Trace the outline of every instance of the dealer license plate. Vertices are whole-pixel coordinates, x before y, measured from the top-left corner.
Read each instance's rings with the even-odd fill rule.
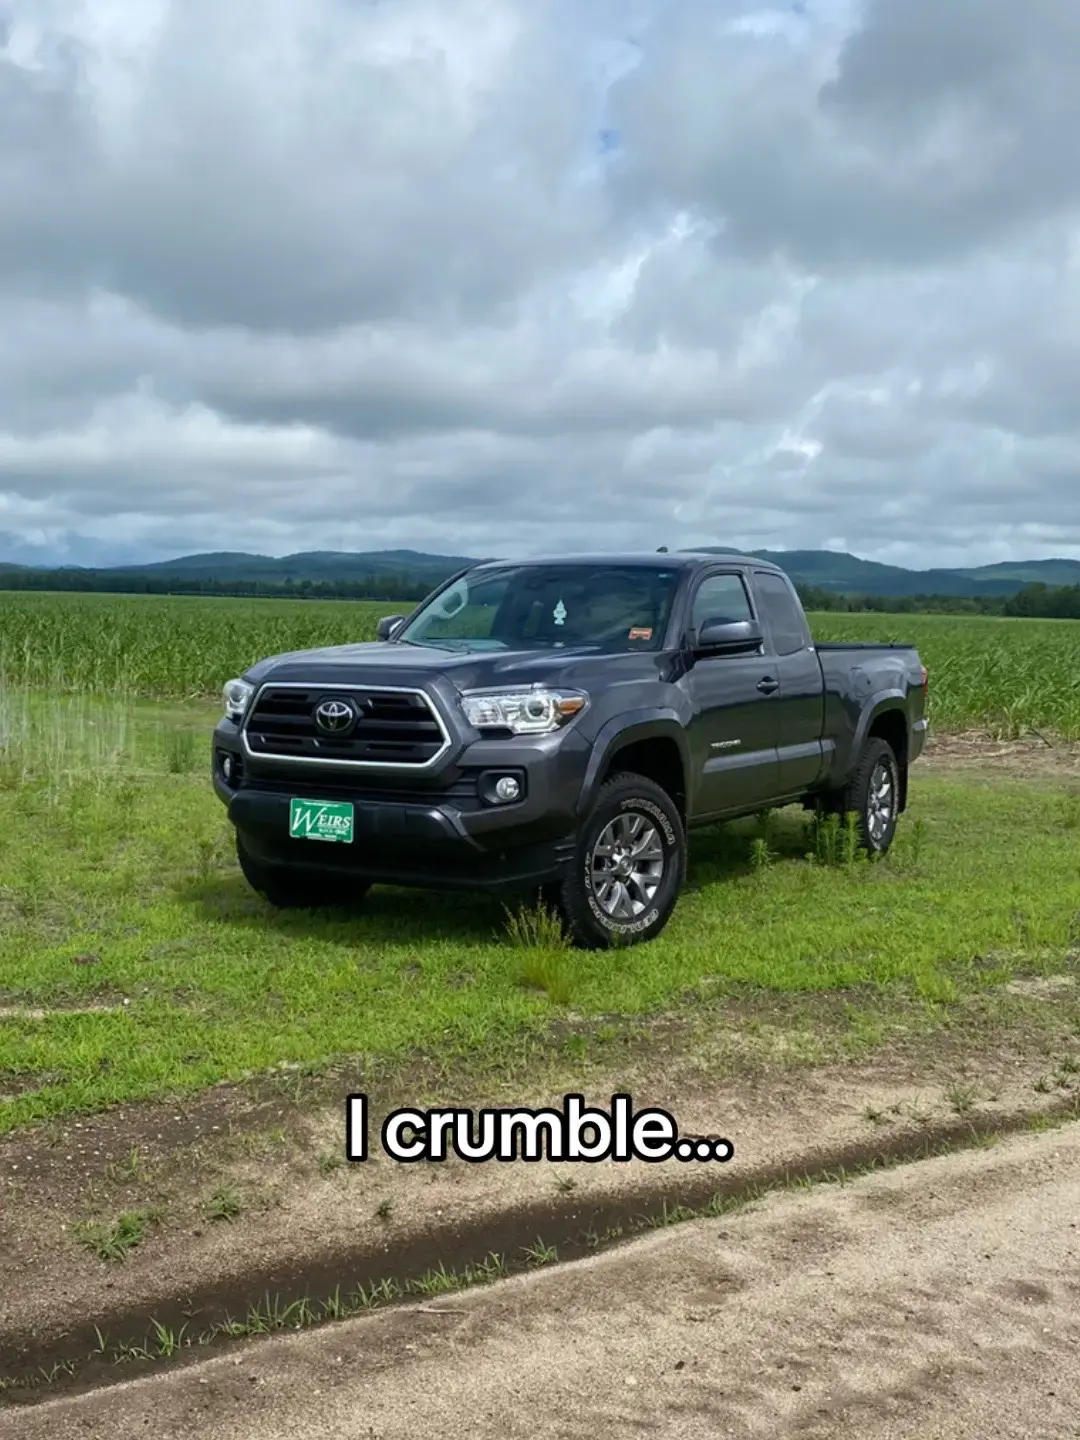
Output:
[[[352,843],[354,832],[354,807],[351,803],[318,801],[293,798],[290,802],[289,833],[294,838],[344,843]]]

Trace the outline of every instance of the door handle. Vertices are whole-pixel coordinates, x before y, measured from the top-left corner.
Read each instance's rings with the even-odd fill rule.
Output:
[[[771,694],[780,688],[778,680],[771,677],[765,677],[757,684],[757,689],[764,694]]]

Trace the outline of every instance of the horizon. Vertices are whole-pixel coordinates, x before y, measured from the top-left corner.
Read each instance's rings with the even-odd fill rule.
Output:
[[[186,552],[151,561],[130,561],[115,565],[78,564],[71,562],[47,565],[15,564],[0,560],[0,566],[38,570],[135,570],[165,566],[195,559],[212,560],[218,558],[278,561],[324,556],[351,558],[377,558],[390,555],[414,557],[418,560],[438,562],[463,560],[478,563],[488,560],[526,561],[543,556],[541,551],[523,555],[504,553],[489,556],[467,555],[453,551],[423,551],[410,546],[395,546],[376,550],[338,550],[330,549],[295,551],[287,550],[279,553],[233,550],[213,550]],[[673,554],[719,548],[750,555],[767,552],[777,556],[798,555],[830,556],[905,571],[912,574],[952,573],[1031,565],[1074,564],[1080,569],[1080,558],[1063,555],[1032,556],[1006,561],[993,561],[986,565],[920,566],[904,566],[878,561],[853,551],[832,550],[822,547],[794,547],[785,549],[689,546],[685,547],[668,547]],[[657,547],[642,548],[611,553],[644,554],[659,553]],[[568,556],[597,553],[593,549],[565,551]]]

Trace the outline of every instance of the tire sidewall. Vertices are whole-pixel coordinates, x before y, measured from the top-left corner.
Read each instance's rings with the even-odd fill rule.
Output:
[[[899,784],[899,767],[893,749],[883,741],[875,745],[867,756],[864,765],[860,788],[860,821],[868,851],[875,854],[883,854],[889,849],[895,834],[898,822]],[[881,842],[875,842],[870,832],[870,797],[872,780],[875,772],[882,763],[889,769],[892,786],[892,810],[888,828]]]
[[[658,933],[670,916],[681,890],[685,864],[685,844],[681,822],[674,805],[658,787],[628,783],[619,792],[604,798],[591,815],[583,830],[577,858],[577,887],[582,898],[580,914],[595,938],[610,945],[626,945],[648,940]],[[664,872],[656,895],[647,910],[633,920],[616,920],[606,914],[596,897],[593,887],[591,860],[594,846],[605,828],[619,816],[639,814],[656,828],[664,853]]]

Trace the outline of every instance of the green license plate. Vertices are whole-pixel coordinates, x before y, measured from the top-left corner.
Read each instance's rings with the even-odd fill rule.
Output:
[[[293,798],[290,802],[289,834],[293,838],[348,843],[352,843],[354,831],[354,808],[351,803],[318,801]]]

